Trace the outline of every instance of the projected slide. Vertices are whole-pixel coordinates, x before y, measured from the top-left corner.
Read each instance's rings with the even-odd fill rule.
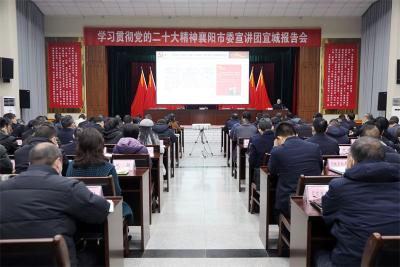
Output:
[[[243,51],[156,51],[156,58],[157,104],[248,104],[249,98],[249,92],[248,88],[249,80],[249,52]]]

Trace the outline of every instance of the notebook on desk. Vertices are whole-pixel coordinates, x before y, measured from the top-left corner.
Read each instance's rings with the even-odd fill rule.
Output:
[[[113,160],[113,165],[115,166],[117,174],[120,175],[127,175],[129,172],[130,171],[135,169],[135,160],[131,159],[125,160],[119,159],[117,160]]]

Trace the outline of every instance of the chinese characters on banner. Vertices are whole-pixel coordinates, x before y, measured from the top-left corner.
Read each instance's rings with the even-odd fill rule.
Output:
[[[358,88],[357,89],[358,75],[358,44],[326,44],[325,48],[324,63],[324,109],[356,109],[356,99]]]
[[[82,94],[81,59],[81,45],[79,42],[63,43],[57,43],[48,43],[48,68],[49,90],[49,108],[82,108]]]
[[[104,28],[84,27],[84,35],[85,45],[118,46],[162,46],[203,47],[296,47],[307,46],[319,47],[321,42],[321,29],[185,29],[175,28],[177,29],[165,28]]]

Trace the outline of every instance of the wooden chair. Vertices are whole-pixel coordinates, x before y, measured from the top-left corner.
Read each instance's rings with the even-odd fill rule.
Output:
[[[249,168],[250,192],[250,200],[249,211],[252,215],[255,211],[255,207],[260,207],[260,203],[259,201],[260,195],[260,191],[258,190],[257,189],[256,183],[253,181],[254,177],[254,169],[250,168]],[[269,159],[271,154],[267,153],[264,156],[262,165],[259,167],[266,167],[268,164]]]
[[[104,144],[104,146],[106,149],[107,153],[112,153],[113,150],[116,144]]]
[[[361,267],[387,266],[400,266],[400,236],[383,236],[378,233],[373,233],[368,239],[362,256]]]
[[[68,249],[65,241],[62,235],[57,235],[52,238],[10,239],[6,239],[0,240],[0,266],[52,266],[69,267],[71,266]]]
[[[296,196],[303,196],[306,185],[324,185],[329,184],[330,181],[336,178],[340,178],[340,176],[310,176],[300,175],[296,191]],[[283,255],[283,250],[285,246],[290,247],[290,218],[285,217],[283,214],[280,214],[279,219],[279,226],[278,249],[278,255],[281,256]]]
[[[135,160],[135,166],[138,167],[149,167],[151,166],[150,162],[150,158],[149,154],[112,154],[112,159],[111,157],[112,162],[115,160]]]
[[[114,183],[113,178],[112,176],[105,176],[103,177],[68,177],[70,178],[78,180],[82,182],[86,185],[93,185],[102,186],[102,188],[104,196],[116,196],[116,192]]]

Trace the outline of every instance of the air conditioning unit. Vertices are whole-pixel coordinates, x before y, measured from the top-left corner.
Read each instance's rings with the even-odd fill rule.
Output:
[[[0,115],[2,116],[7,113],[11,113],[16,114],[15,97],[3,96],[1,96],[0,99]]]
[[[392,103],[392,105],[391,116],[395,116],[400,117],[400,98],[393,98]]]

